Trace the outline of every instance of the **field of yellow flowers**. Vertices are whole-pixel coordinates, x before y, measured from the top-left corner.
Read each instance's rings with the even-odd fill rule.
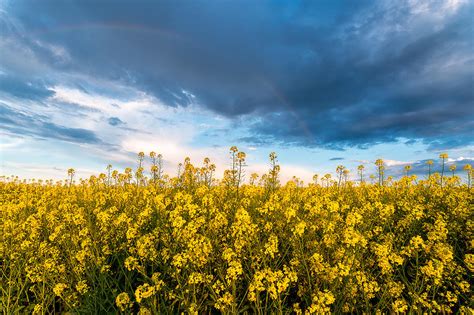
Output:
[[[140,153],[138,168],[120,173],[108,166],[107,173],[74,182],[74,170],[70,170],[67,182],[4,180],[0,182],[1,228],[1,307],[3,313],[137,313],[141,314],[276,313],[314,314],[333,313],[473,313],[472,275],[474,268],[474,244],[473,189],[458,177],[432,173],[422,179],[407,175],[397,181],[383,177],[384,162],[379,159],[373,167],[378,171],[379,181],[372,184],[364,181],[363,167],[359,168],[361,181],[349,182],[344,167],[338,168],[339,178],[323,177],[304,187],[298,178],[281,185],[278,178],[279,168],[275,154],[270,155],[270,172],[260,177],[253,173],[243,185],[245,154],[232,147],[232,167],[221,180],[214,179],[215,166],[206,158],[203,167],[194,167],[188,158],[181,164],[178,176],[171,178],[163,174],[161,156],[151,152],[151,167],[145,170],[144,154]]]

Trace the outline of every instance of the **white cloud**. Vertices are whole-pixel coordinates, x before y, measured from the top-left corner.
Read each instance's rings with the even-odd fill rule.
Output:
[[[465,160],[474,160],[474,157],[461,157],[463,156],[456,158],[448,158],[447,161],[450,162],[461,162]]]
[[[86,107],[99,110],[104,113],[114,116],[121,116],[125,119],[127,115],[144,109],[147,109],[155,105],[159,105],[164,106],[161,104],[157,104],[158,101],[148,96],[144,93],[140,93],[136,99],[128,101],[126,101],[97,94],[86,93],[81,90],[59,85],[51,88],[55,93],[52,97],[53,100],[76,104]]]
[[[407,165],[412,163],[413,162],[406,161],[402,161],[386,159],[383,159],[385,164],[389,167],[396,166]]]
[[[71,61],[72,60],[70,55],[68,51],[62,46],[52,44],[44,42],[39,40],[35,40],[34,43],[40,47],[47,50],[48,51],[55,57],[58,62],[62,63],[66,63]]]
[[[3,165],[4,167],[0,168],[0,175],[5,176],[10,176],[13,174],[18,177],[24,179],[47,179],[62,180],[66,179],[67,175],[67,168],[56,167],[45,165],[41,165],[30,163],[7,162]],[[87,178],[92,175],[96,175],[100,172],[94,169],[78,168],[74,170],[76,171],[75,177],[76,179],[83,178]],[[12,173],[12,174],[7,173],[7,170]]]
[[[435,1],[413,0],[409,0],[408,3],[411,13],[415,15],[429,16],[437,18],[442,18],[455,13],[468,1],[464,0],[447,0]]]
[[[0,151],[6,150],[7,149],[11,149],[20,147],[25,141],[23,140],[24,139],[11,137],[4,133],[0,133]]]
[[[175,175],[177,167],[180,162],[183,162],[186,157],[190,158],[192,163],[196,166],[201,165],[204,158],[209,157],[212,163],[216,164],[218,178],[228,166],[227,155],[227,150],[222,149],[196,148],[189,145],[181,139],[180,135],[174,137],[169,135],[165,135],[161,137],[156,135],[142,137],[130,136],[123,139],[120,146],[125,150],[131,152],[143,152],[147,154],[152,151],[162,154],[165,162],[164,168],[167,173]]]
[[[390,167],[395,166],[407,165],[412,163],[414,162],[407,161],[403,161],[387,159],[382,158],[386,166]],[[375,161],[365,160],[352,160],[360,164],[370,164],[374,165]]]

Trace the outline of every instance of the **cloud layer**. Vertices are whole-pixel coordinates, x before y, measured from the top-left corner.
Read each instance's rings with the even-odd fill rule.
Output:
[[[140,1],[136,3],[124,1],[109,2],[73,1],[17,1],[5,2],[0,15],[2,60],[0,78],[0,90],[13,96],[31,100],[43,100],[54,95],[53,86],[65,83],[81,87],[67,75],[91,77],[130,86],[154,96],[167,106],[184,107],[195,104],[228,118],[235,119],[248,131],[241,139],[252,144],[275,143],[342,149],[349,147],[368,147],[374,144],[395,141],[401,138],[419,140],[434,148],[460,147],[472,144],[474,123],[472,3],[460,1],[426,1],[289,2],[285,4],[271,1],[211,2]],[[123,126],[119,117],[110,117],[109,125]],[[87,141],[95,141],[91,134]]]

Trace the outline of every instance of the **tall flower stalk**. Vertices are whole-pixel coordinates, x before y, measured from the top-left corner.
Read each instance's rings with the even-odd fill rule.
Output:
[[[425,163],[428,165],[428,177],[430,180],[431,176],[431,169],[434,162],[432,161],[434,160],[429,160]]]
[[[73,182],[73,179],[75,174],[75,170],[73,168],[69,168],[68,170],[69,182],[69,186],[71,186]]]
[[[408,177],[409,173],[409,172],[411,169],[411,165],[407,165],[404,167],[405,175],[406,176]]]
[[[470,164],[466,164],[463,168],[466,172],[467,174],[468,184],[468,188],[472,187],[471,186],[471,181],[473,170],[472,166]]]
[[[438,157],[442,159],[442,163],[441,180],[441,188],[443,185],[444,174],[445,166],[445,162],[448,157],[448,154],[446,153],[441,153]]]
[[[360,178],[360,182],[362,185],[363,181],[363,177],[364,167],[365,169],[364,165],[359,165],[358,167],[358,171]]]
[[[378,179],[378,184],[382,186],[384,182],[384,169],[385,171],[384,161],[381,159],[377,159],[375,162],[376,167],[377,165]]]
[[[452,173],[452,177],[454,178],[456,169],[457,168],[455,164],[451,164],[449,168]]]

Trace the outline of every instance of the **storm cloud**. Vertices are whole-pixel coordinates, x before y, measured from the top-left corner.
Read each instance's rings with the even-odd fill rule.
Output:
[[[34,57],[57,71],[80,73],[128,84],[155,96],[170,106],[179,107],[197,104],[218,114],[242,122],[249,135],[242,139],[252,144],[269,143],[338,149],[353,147],[365,148],[378,143],[395,142],[401,138],[420,141],[434,149],[462,147],[473,143],[474,117],[474,51],[472,2],[452,1],[419,2],[415,1],[293,1],[286,4],[273,1],[200,2],[176,1],[100,2],[86,1],[19,1],[8,2],[1,17],[4,45],[25,45]],[[49,92],[40,80],[36,85],[10,80],[1,87],[20,98],[47,97]],[[10,54],[5,54],[3,72],[11,76],[19,72]],[[95,141],[93,135],[82,137],[88,141]],[[121,123],[110,118],[109,123],[114,126]],[[41,77],[41,72],[35,72],[35,78]]]
[[[48,120],[48,117],[43,116],[30,113],[24,113],[14,109],[4,104],[0,103],[0,124],[2,125],[2,129],[19,137],[28,136],[40,139],[53,139],[76,143],[97,144],[102,144],[102,142],[94,132],[80,128],[72,128],[56,124]]]

